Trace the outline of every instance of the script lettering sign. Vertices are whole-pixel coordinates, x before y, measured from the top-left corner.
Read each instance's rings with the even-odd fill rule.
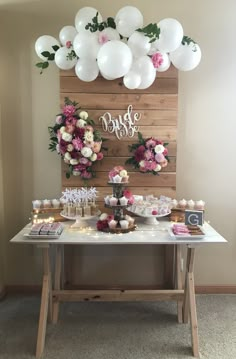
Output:
[[[117,118],[112,117],[111,113],[107,112],[103,114],[105,115],[100,116],[99,121],[101,121],[102,125],[103,131],[110,133],[114,133],[116,136],[118,140],[119,140],[124,137],[134,137],[135,133],[139,132],[139,127],[136,123],[141,119],[141,114],[139,113],[134,113],[133,110],[133,106],[129,104],[127,111],[124,115],[120,115],[119,114]]]

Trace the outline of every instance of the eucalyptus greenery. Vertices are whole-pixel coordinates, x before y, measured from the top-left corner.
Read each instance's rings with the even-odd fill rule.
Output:
[[[185,44],[190,45],[192,42],[194,45],[192,51],[195,52],[197,51],[196,44],[196,42],[191,38],[187,36],[183,36],[182,43],[182,45],[187,45]]]
[[[160,33],[160,29],[157,25],[156,23],[150,23],[150,24],[141,29],[137,29],[136,31],[141,32],[146,36],[150,38],[150,43],[155,42],[158,38],[159,40]]]
[[[54,61],[55,57],[55,53],[57,51],[60,47],[56,45],[52,46],[52,48],[55,52],[52,53],[51,53],[48,51],[44,51],[40,54],[46,58],[47,58],[47,61],[37,63],[36,66],[37,67],[41,69],[40,74],[42,74],[44,69],[48,68],[49,64],[49,61]]]
[[[98,12],[97,12],[95,17],[92,18],[92,23],[88,23],[85,27],[86,30],[90,30],[90,32],[102,31],[107,28],[109,27],[115,29],[116,29],[116,26],[114,18],[110,17],[107,18],[107,20],[99,23],[98,20]]]

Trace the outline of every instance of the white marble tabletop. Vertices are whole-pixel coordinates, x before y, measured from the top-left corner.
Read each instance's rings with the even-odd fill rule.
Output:
[[[172,222],[165,220],[160,221],[158,225],[152,226],[145,224],[144,225],[140,219],[138,219],[137,227],[135,231],[123,234],[113,234],[100,232],[96,230],[96,223],[94,220],[88,221],[88,227],[80,229],[72,229],[71,226],[74,222],[71,221],[63,222],[64,229],[61,235],[58,239],[33,239],[28,237],[31,225],[29,224],[26,226],[10,240],[14,243],[35,244],[35,245],[42,244],[75,244],[79,245],[86,244],[106,245],[129,244],[174,244],[183,244],[194,245],[215,243],[227,243],[226,239],[221,236],[213,227],[206,223],[202,227],[205,233],[204,237],[200,239],[194,238],[186,238],[176,239],[175,237],[171,237],[169,231]]]

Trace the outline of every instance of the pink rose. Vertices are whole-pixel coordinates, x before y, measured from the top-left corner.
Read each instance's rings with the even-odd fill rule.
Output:
[[[161,153],[157,153],[155,156],[155,158],[156,162],[160,163],[165,160],[165,158],[163,154]]]
[[[107,35],[103,33],[99,33],[99,35],[98,40],[99,44],[104,44],[109,41],[109,39]]]
[[[144,153],[144,157],[146,160],[150,160],[153,159],[154,155],[153,154],[150,150],[146,150]]]
[[[90,179],[92,176],[93,175],[89,172],[85,170],[81,173],[81,177],[85,179]]]
[[[153,171],[156,167],[156,162],[154,161],[145,161],[144,166],[147,171]]]
[[[145,144],[146,148],[151,149],[155,147],[157,143],[157,141],[152,138],[151,138],[147,140]]]
[[[83,147],[83,143],[80,138],[76,138],[72,140],[72,143],[74,147],[77,151],[80,151]]]
[[[74,115],[76,111],[76,110],[75,106],[71,105],[65,105],[63,108],[63,113],[64,115],[69,117]]]
[[[166,147],[164,151],[163,150],[163,155],[166,156],[168,155],[168,149]]]
[[[162,64],[164,60],[163,61],[163,57],[161,53],[159,52],[156,53],[151,56],[153,57],[151,57],[154,68],[159,68]]]
[[[161,167],[163,168],[167,166],[168,165],[168,161],[165,159],[164,161],[160,162]]]
[[[70,41],[66,41],[66,46],[68,49],[72,46],[72,42]]]
[[[93,144],[93,148],[92,148],[95,153],[96,153],[100,152],[101,148],[102,142],[96,142],[96,140]]]
[[[104,157],[102,152],[98,152],[100,153],[97,153],[97,159],[98,161],[103,159],[103,157]]]
[[[55,119],[56,124],[60,125],[61,124],[63,123],[63,120],[61,115],[57,115],[59,116],[56,116],[56,121]]]
[[[66,128],[65,131],[70,134],[74,134],[73,133],[75,129],[75,126],[71,125],[73,124],[68,124],[67,126],[66,124]]]

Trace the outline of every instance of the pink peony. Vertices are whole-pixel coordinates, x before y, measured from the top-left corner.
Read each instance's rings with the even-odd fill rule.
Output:
[[[145,147],[149,149],[152,149],[156,146],[157,142],[157,141],[152,138],[151,138],[147,140],[145,144]]]
[[[155,156],[155,158],[156,162],[160,163],[165,160],[165,158],[163,154],[161,153],[157,153]]]
[[[159,68],[162,64],[164,60],[163,61],[163,57],[161,53],[159,52],[156,53],[151,56],[153,57],[151,57],[154,68]]]
[[[59,143],[59,149],[61,154],[64,155],[67,151],[67,147],[68,143],[62,139],[61,139]]]
[[[81,139],[81,140],[84,139],[84,135],[85,131],[84,128],[80,128],[76,127],[74,133],[76,138],[77,137]]]
[[[144,152],[144,157],[146,160],[150,160],[153,159],[154,156],[152,152],[153,151],[147,150]]]
[[[109,39],[107,35],[103,33],[99,33],[98,41],[100,45],[101,44],[102,45],[109,41]]]
[[[163,168],[167,166],[168,165],[168,161],[165,159],[164,161],[160,162],[161,167]]]
[[[66,126],[65,131],[70,134],[73,134],[75,129],[75,126],[71,125],[73,124],[69,124],[67,125]]]
[[[81,173],[81,177],[85,179],[90,179],[92,176],[92,174],[86,170],[85,170]]]
[[[77,120],[75,117],[71,116],[72,117],[67,118],[65,122],[66,125],[71,125],[76,126]]]
[[[65,105],[63,108],[63,113],[64,115],[69,117],[74,115],[76,111],[76,110],[75,106],[71,105]]]
[[[166,147],[164,151],[163,150],[163,155],[166,156],[168,155],[168,149]]]
[[[80,138],[76,138],[72,140],[72,143],[74,147],[77,151],[80,151],[83,147],[83,143]]]
[[[135,158],[136,161],[139,162],[144,159],[144,156],[145,148],[142,144],[141,146],[139,146],[136,150],[134,154]]]
[[[157,165],[155,161],[145,161],[144,164],[144,168],[148,171],[153,171],[156,167]]]

